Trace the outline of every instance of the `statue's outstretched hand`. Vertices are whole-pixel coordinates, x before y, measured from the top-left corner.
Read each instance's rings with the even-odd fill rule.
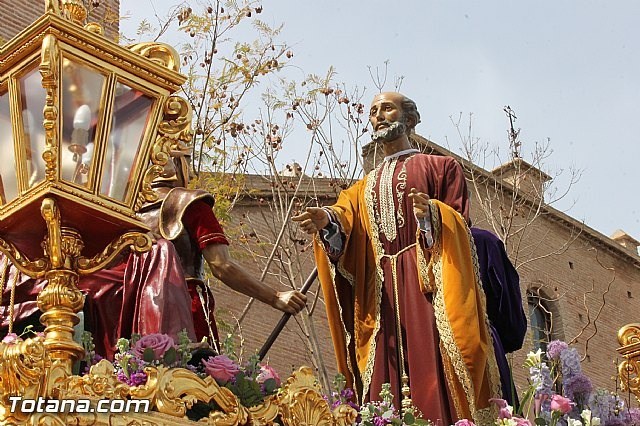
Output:
[[[296,314],[302,310],[306,305],[307,297],[303,294],[296,290],[292,290],[294,291],[277,292],[277,296],[274,300],[272,306],[277,309],[290,314]]]
[[[414,213],[418,219],[426,218],[430,218],[429,208],[429,204],[428,202],[430,198],[427,194],[418,191],[412,187],[408,196],[413,200],[413,204]]]
[[[301,230],[308,234],[313,234],[324,228],[330,222],[326,211],[319,207],[307,207],[304,212],[299,215],[292,218],[292,220],[299,223]]]

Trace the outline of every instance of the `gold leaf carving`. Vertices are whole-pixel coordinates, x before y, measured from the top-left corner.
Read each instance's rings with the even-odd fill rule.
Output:
[[[32,262],[26,256],[22,255],[18,249],[11,243],[0,238],[0,252],[4,253],[15,266],[23,273],[33,278],[41,278],[49,268],[49,263],[44,259],[39,259]]]
[[[312,370],[308,367],[302,367],[291,376],[284,385],[280,400],[281,415],[285,426],[300,426],[304,425],[333,426],[335,422],[329,406],[326,400],[322,397],[320,388],[314,375]]]
[[[640,343],[640,324],[635,323],[626,325],[619,329],[618,334],[618,339],[619,343],[623,346],[630,345],[636,343]]]
[[[19,395],[25,398],[35,399],[40,395],[43,390],[48,367],[50,366],[50,360],[45,349],[44,338],[40,337],[36,337],[27,339],[21,342],[13,344],[0,343],[0,400],[6,401],[8,396],[15,395]]]
[[[82,275],[87,275],[103,269],[110,263],[124,250],[128,248],[135,252],[139,253],[149,251],[153,242],[151,237],[147,234],[139,232],[129,232],[124,234],[110,244],[100,253],[90,259],[83,257],[78,258],[77,263],[78,269],[78,273]]]
[[[165,43],[153,42],[145,42],[127,46],[131,51],[137,53],[146,58],[164,67],[176,72],[180,72],[180,60],[178,52],[171,46]]]
[[[117,380],[113,366],[108,360],[101,360],[96,365],[92,366],[88,375],[82,376],[71,376],[64,380],[59,386],[57,390],[57,396],[60,398],[72,398],[83,397],[96,398],[119,399],[126,399],[129,394],[130,388],[129,386]]]
[[[43,111],[44,115],[44,119],[43,124],[45,132],[45,148],[42,154],[45,164],[45,173],[47,181],[52,181],[56,180],[57,163],[58,153],[57,149],[58,145],[58,128],[57,124],[58,120],[58,80],[60,65],[60,60],[57,40],[55,36],[51,34],[47,34],[44,38],[42,43],[41,58],[39,69],[42,76],[42,85],[46,92],[45,106]]]
[[[248,408],[251,421],[250,424],[254,426],[272,426],[279,413],[279,407],[277,403],[277,397],[274,395],[265,399],[264,403],[258,406]]]
[[[191,144],[193,133],[191,128],[192,116],[192,112],[190,104],[184,99],[178,96],[171,96],[167,98],[163,107],[163,117],[158,126],[158,133],[151,152],[151,161],[152,165],[146,170],[144,177],[139,199],[136,204],[136,210],[139,210],[144,202],[152,202],[158,199],[157,195],[153,190],[151,184],[162,172],[165,164],[169,161],[170,153],[175,151],[189,155],[192,148]]]

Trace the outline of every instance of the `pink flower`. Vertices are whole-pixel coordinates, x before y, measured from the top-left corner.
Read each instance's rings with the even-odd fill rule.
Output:
[[[472,421],[465,419],[461,420],[460,420],[455,423],[455,426],[475,426],[475,425]]]
[[[235,376],[240,370],[239,366],[233,361],[225,355],[219,355],[214,357],[210,357],[206,360],[202,360],[206,372],[218,382],[223,384],[228,382],[235,377]]]
[[[161,360],[167,350],[175,345],[173,338],[165,334],[158,334],[156,333],[143,336],[137,341],[131,351],[142,360],[145,350],[150,347],[153,351],[155,360]]]
[[[279,376],[277,373],[270,365],[266,364],[260,366],[260,372],[256,378],[256,381],[262,385],[266,380],[270,379],[274,379],[278,387],[282,384]]]
[[[515,425],[518,426],[532,426],[531,422],[529,420],[517,417],[513,417],[511,421],[515,421]]]
[[[512,407],[509,406],[506,400],[498,398],[493,398],[488,401],[496,404],[499,409],[498,419],[508,419],[512,418]]]
[[[9,344],[14,344],[19,342],[23,340],[15,333],[9,333],[2,339],[2,343]]]
[[[572,408],[573,404],[571,400],[567,398],[563,397],[559,395],[553,395],[551,401],[550,407],[552,411],[558,411],[564,414],[568,413]]]

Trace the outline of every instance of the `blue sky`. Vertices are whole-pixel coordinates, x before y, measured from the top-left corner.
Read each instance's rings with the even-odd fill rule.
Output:
[[[380,67],[388,60],[389,89],[395,76],[404,76],[401,91],[416,101],[423,117],[417,132],[458,153],[460,145],[450,118],[473,113],[474,133],[483,142],[507,149],[506,131],[508,123],[502,109],[509,104],[517,113],[524,154],[537,142],[550,140],[553,153],[546,164],[551,171],[567,170],[571,165],[584,171],[567,198],[555,207],[562,209],[571,208],[567,213],[606,235],[620,228],[640,240],[640,201],[638,197],[640,172],[640,2],[630,0],[602,1],[578,0],[509,1],[415,0],[410,1],[264,0],[261,18],[271,25],[284,24],[282,39],[293,46],[299,79],[306,73],[324,74],[331,64],[337,69],[339,81],[368,88],[364,99],[367,103],[376,91],[367,66]],[[160,16],[175,2],[166,0],[121,0],[121,15],[130,12],[131,18],[124,22],[122,29],[130,34],[143,17],[155,22],[151,10],[155,9]],[[561,176],[559,186],[566,186]]]

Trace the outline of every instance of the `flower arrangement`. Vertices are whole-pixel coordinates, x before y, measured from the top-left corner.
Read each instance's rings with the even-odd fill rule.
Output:
[[[576,349],[570,347],[564,342],[555,340],[549,343],[546,355],[540,350],[528,354],[524,364],[530,374],[529,385],[522,396],[522,401],[517,411],[502,399],[491,399],[498,409],[498,417],[494,424],[499,426],[640,426],[640,409],[633,408],[627,409],[622,399],[617,395],[602,389],[594,390],[590,379],[582,372],[579,355]],[[334,382],[335,391],[325,398],[332,404],[332,410],[341,404],[349,405],[357,410],[359,415],[353,426],[412,425],[433,425],[431,421],[422,419],[419,413],[412,411],[405,413],[402,419],[393,404],[393,397],[388,384],[383,386],[379,401],[370,402],[358,407],[353,391],[345,387],[344,377],[339,375]],[[457,421],[454,426],[476,426],[472,421],[465,419]]]
[[[281,385],[280,377],[270,365],[260,362],[256,354],[244,363],[238,360],[233,353],[225,354],[218,354],[205,344],[192,344],[185,330],[178,334],[177,343],[171,336],[164,334],[151,334],[143,336],[135,334],[129,339],[119,338],[113,364],[118,380],[130,386],[144,385],[147,380],[146,367],[151,366],[177,367],[186,368],[203,378],[210,376],[220,386],[226,387],[236,395],[243,406],[248,407],[259,405],[268,397],[277,393]],[[85,374],[89,372],[89,368],[103,358],[96,354],[91,334],[86,331],[82,337],[82,343],[85,350]],[[194,421],[206,416],[210,411],[219,409],[214,401],[207,403],[196,403],[187,415]],[[226,344],[221,347],[233,349],[233,345]]]

